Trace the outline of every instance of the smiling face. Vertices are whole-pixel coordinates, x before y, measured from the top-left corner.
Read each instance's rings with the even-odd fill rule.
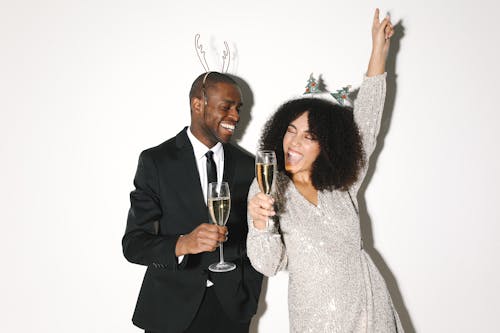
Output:
[[[205,98],[192,98],[191,103],[192,114],[191,123],[191,129],[194,136],[208,147],[211,148],[218,142],[227,143],[233,135],[236,126],[239,120],[239,110],[242,104],[240,90],[236,85],[228,83],[221,82],[212,85],[206,89],[206,94]]]
[[[304,112],[303,114],[289,124],[289,125],[283,139],[283,147],[285,162],[285,170],[294,176],[303,175],[310,178],[313,164],[316,160],[320,152],[320,145],[311,132],[309,133],[308,112]]]

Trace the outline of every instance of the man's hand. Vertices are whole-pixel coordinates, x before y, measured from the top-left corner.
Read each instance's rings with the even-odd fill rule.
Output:
[[[202,223],[191,232],[179,238],[176,244],[176,256],[180,256],[188,254],[195,254],[203,252],[214,252],[220,243],[226,241],[227,229],[225,226],[221,227],[214,224]]]

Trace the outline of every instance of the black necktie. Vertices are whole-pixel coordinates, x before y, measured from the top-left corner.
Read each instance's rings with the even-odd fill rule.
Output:
[[[206,158],[207,178],[208,183],[215,182],[217,182],[217,170],[216,165],[213,158],[213,151],[210,150],[205,154]]]

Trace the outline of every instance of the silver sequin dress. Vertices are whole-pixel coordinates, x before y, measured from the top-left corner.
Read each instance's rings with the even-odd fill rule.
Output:
[[[271,222],[267,230],[257,230],[249,218],[249,231],[247,241],[248,255],[255,269],[267,276],[273,276],[280,270],[289,270],[289,293],[288,297],[290,326],[290,331],[295,333],[312,332],[404,332],[394,307],[383,278],[368,255],[362,248],[356,194],[366,173],[366,167],[362,172],[357,183],[347,191],[319,191],[318,196],[318,205],[314,206],[301,195],[286,175],[278,174],[275,185],[277,212],[279,216],[279,229]],[[365,77],[354,105],[354,115],[363,139],[363,145],[367,158],[373,152],[378,134],[385,96],[385,74],[372,77]],[[255,179],[249,191],[249,199],[259,191]]]

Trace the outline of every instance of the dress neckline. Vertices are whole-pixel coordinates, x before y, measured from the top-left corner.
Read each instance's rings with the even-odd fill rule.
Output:
[[[291,178],[290,181],[290,182],[293,188],[293,189],[296,193],[301,199],[302,200],[312,207],[312,208],[319,209],[321,208],[321,194],[323,192],[318,190],[318,204],[316,205],[310,201],[300,193],[300,192],[295,185],[295,184]]]

